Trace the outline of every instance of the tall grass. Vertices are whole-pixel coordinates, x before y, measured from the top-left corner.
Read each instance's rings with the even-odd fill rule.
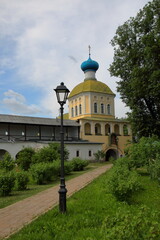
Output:
[[[150,180],[148,176],[141,176],[141,181],[144,187],[144,192],[134,195],[131,203],[127,204],[124,202],[118,202],[108,191],[106,184],[106,180],[108,173],[106,173],[95,180],[89,185],[80,191],[74,194],[71,198],[67,200],[67,214],[60,214],[57,207],[51,210],[24,228],[19,232],[8,239],[13,240],[90,240],[100,240],[98,239],[107,240],[151,240],[149,239],[159,240],[160,232],[160,227],[158,224],[158,211],[160,211],[160,199],[157,197],[160,196],[160,188],[157,183]],[[151,234],[154,238],[149,238]]]

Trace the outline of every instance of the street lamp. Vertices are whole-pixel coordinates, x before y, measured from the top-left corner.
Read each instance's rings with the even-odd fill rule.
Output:
[[[60,180],[59,198],[59,209],[61,213],[65,213],[66,211],[66,195],[67,191],[65,183],[64,172],[64,138],[63,121],[63,109],[64,111],[63,105],[66,103],[69,92],[70,92],[66,87],[63,82],[55,89],[53,90],[56,92],[57,100],[60,105],[61,119],[61,132],[60,130],[61,138],[61,163]]]

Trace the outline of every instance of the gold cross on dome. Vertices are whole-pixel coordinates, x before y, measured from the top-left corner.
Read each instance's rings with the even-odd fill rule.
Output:
[[[89,58],[91,54],[91,46],[90,45],[88,46],[89,50]]]

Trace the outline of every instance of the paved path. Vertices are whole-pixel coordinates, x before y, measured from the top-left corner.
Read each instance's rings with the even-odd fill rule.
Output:
[[[2,209],[0,209],[0,239],[9,236],[20,229],[25,225],[29,223],[36,218],[58,204],[59,198],[58,189],[59,191],[59,185],[56,186],[48,189],[33,196],[18,202]],[[89,172],[83,174],[66,182],[66,187],[68,191],[67,193],[67,197],[71,195],[79,190],[84,187],[97,177],[106,171],[112,166],[110,165],[106,165],[101,167],[100,167],[93,170]]]

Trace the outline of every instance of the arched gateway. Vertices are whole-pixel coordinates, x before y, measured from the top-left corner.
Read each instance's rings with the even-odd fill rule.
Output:
[[[1,149],[0,150],[0,160],[1,160],[6,152],[9,152],[7,150]]]
[[[110,149],[107,151],[106,152],[105,160],[108,161],[109,161],[110,157],[111,158],[117,159],[118,157],[118,151],[114,149]]]

